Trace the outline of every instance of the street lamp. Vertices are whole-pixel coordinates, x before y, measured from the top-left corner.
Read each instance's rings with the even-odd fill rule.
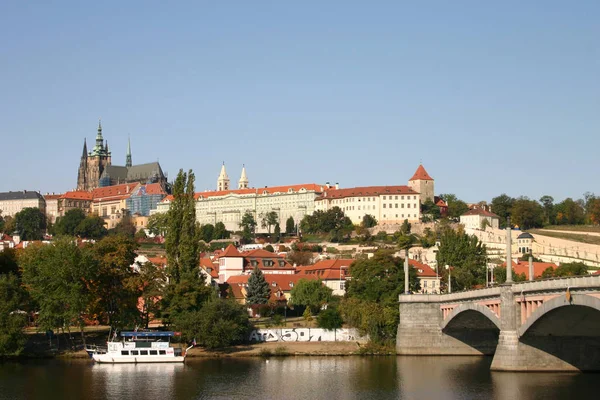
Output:
[[[450,295],[451,291],[451,269],[449,265],[445,265],[445,268],[448,272],[448,292]]]

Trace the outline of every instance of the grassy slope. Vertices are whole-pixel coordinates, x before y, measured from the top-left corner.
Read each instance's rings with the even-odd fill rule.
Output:
[[[536,234],[556,238],[569,240],[589,244],[596,245],[600,245],[600,236],[594,236],[582,234],[571,233],[567,231],[563,232],[550,232],[545,230],[539,229],[528,230],[529,233]]]

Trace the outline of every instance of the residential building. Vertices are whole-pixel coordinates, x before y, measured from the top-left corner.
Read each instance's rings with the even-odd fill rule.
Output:
[[[271,291],[269,302],[274,303],[286,304],[291,299],[291,291],[298,282],[299,280],[304,279],[308,280],[319,279],[315,276],[311,275],[302,275],[294,274],[290,275],[272,274],[264,274],[264,278],[269,284]],[[249,275],[239,275],[235,276],[231,276],[227,281],[227,284],[233,293],[235,300],[241,304],[246,304],[246,299]]]
[[[231,276],[243,275],[247,275],[251,273],[256,266],[265,274],[269,274],[273,275],[280,274],[285,274],[287,275],[295,273],[295,268],[283,257],[265,250],[259,249],[243,252],[238,251],[231,243],[218,258],[219,265],[218,269],[219,277],[219,283],[227,282]]]
[[[25,191],[11,192],[13,191],[5,192],[0,192],[0,210],[2,211],[1,215],[4,217],[9,216],[13,217],[16,214],[26,208],[38,208],[42,213],[46,214],[46,203],[43,196],[39,192],[23,190]]]
[[[433,294],[440,293],[440,278],[436,272],[429,265],[425,264],[413,259],[409,259],[409,265],[416,270],[420,285],[420,293],[427,294]]]
[[[319,261],[313,265],[307,266],[299,266],[296,269],[298,275],[306,275],[315,277],[323,282],[323,284],[331,289],[333,295],[342,296],[345,294],[346,286],[346,281],[350,279],[350,273],[349,275],[350,265],[356,260],[352,259],[330,259]]]
[[[47,194],[43,196],[46,204],[46,217],[49,223],[54,224],[59,216],[60,216],[59,212],[60,206],[61,201],[60,200],[61,194],[56,194],[52,193],[52,194],[47,193]]]
[[[485,227],[488,226],[494,229],[499,229],[499,216],[493,213],[482,208],[475,208],[468,211],[460,216],[460,223],[464,225],[465,228],[470,229],[485,230]]]
[[[104,219],[105,225],[108,229],[112,229],[119,223],[123,216],[127,212],[127,207],[126,200],[129,198],[132,191],[139,187],[139,183],[134,183],[132,184],[127,184],[104,187],[94,189],[92,192],[93,201],[92,206],[92,211]]]
[[[65,215],[69,211],[73,209],[79,209],[83,210],[86,214],[90,213],[92,209],[92,204],[93,198],[91,192],[81,191],[69,191],[60,196],[59,202],[59,211],[58,216],[61,217]]]
[[[157,183],[161,185],[165,191],[169,191],[166,174],[164,174],[158,162],[154,162],[137,165],[132,165],[131,146],[129,140],[127,150],[125,166],[120,166],[112,165],[112,155],[109,149],[108,143],[103,138],[101,122],[99,122],[95,145],[91,152],[88,152],[86,140],[84,139],[83,151],[80,160],[80,165],[78,171],[77,190],[89,191],[99,187],[103,187],[128,183],[140,183],[144,184],[153,183]]]

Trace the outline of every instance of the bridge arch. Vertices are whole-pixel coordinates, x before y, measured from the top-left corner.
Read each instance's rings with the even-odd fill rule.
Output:
[[[499,317],[495,314],[488,308],[479,304],[475,303],[463,303],[458,306],[454,308],[450,314],[442,321],[441,328],[443,330],[450,324],[452,320],[460,314],[467,311],[475,311],[480,313],[486,317],[500,330],[501,328],[501,323]]]
[[[534,324],[548,313],[559,308],[569,306],[580,306],[592,308],[600,312],[600,298],[588,295],[575,293],[577,294],[572,294],[570,301],[569,299],[568,301],[566,295],[562,295],[545,302],[533,312],[529,318],[524,322],[518,330],[519,337],[523,337]]]

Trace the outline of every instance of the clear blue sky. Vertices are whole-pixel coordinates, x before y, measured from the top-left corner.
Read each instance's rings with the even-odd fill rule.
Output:
[[[252,186],[338,181],[343,187],[405,184],[421,161],[436,181],[436,193],[450,192],[467,201],[489,200],[499,194],[579,198],[586,191],[599,193],[600,111],[600,1],[465,1],[387,2],[319,1],[61,2],[4,0],[0,5],[0,141],[2,160],[0,191],[24,189],[57,192],[73,189],[84,137],[93,144],[99,116],[113,154],[113,164],[124,165],[128,134],[131,138],[134,164],[158,160],[172,179],[180,168],[195,170],[198,190],[214,189],[222,160],[235,186],[244,163]]]

